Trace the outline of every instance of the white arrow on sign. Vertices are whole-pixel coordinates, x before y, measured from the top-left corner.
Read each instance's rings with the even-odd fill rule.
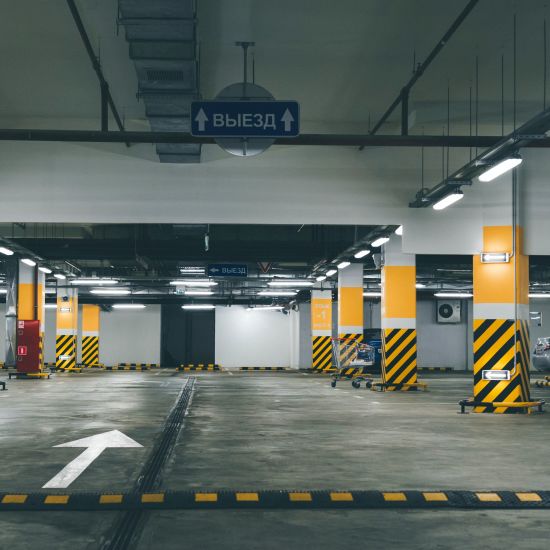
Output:
[[[69,447],[86,448],[81,454],[68,464],[55,476],[44,485],[43,488],[59,489],[68,487],[74,481],[79,477],[94,460],[100,456],[105,449],[110,447],[121,448],[130,448],[143,447],[139,443],[117,430],[113,430],[107,432],[69,442],[54,447]]]
[[[198,127],[201,132],[205,130],[205,123],[209,120],[205,113],[203,109],[201,108],[197,114],[194,121],[198,122]]]
[[[286,109],[281,119],[282,122],[284,122],[284,128],[285,132],[290,132],[291,130],[291,123],[295,120],[294,118],[288,109]]]

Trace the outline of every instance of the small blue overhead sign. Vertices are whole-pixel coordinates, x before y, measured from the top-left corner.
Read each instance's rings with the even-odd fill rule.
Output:
[[[208,267],[208,277],[248,277],[248,266],[245,264],[209,264]]]
[[[299,114],[299,104],[295,101],[218,101],[196,101],[191,103],[191,135],[198,137],[263,137],[267,138],[286,137],[295,137],[299,135],[300,125]]]

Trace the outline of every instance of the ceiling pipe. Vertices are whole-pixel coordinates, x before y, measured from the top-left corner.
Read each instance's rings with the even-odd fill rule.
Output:
[[[85,28],[74,0],[67,0],[67,4],[89,58],[93,68],[99,80],[101,96],[101,126],[103,131],[106,131],[108,127],[108,117],[107,106],[110,107],[112,113],[119,130],[124,130],[124,126],[113,99],[108,83],[103,74],[98,56],[96,56]]]
[[[476,5],[479,0],[470,0],[465,7],[433,49],[423,63],[416,67],[411,78],[400,91],[399,94],[370,132],[371,134],[375,134],[389,117],[400,103],[402,104],[402,117],[401,126],[403,135],[408,134],[408,105],[410,92],[412,88],[433,61],[441,51]],[[367,146],[361,145],[360,150]]]

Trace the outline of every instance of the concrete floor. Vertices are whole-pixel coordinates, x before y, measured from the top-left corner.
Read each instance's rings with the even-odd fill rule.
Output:
[[[333,390],[326,378],[301,374],[199,373],[191,407],[176,447],[162,477],[165,489],[199,488],[264,489],[274,488],[430,489],[550,489],[549,447],[544,436],[550,426],[550,415],[457,415],[457,401],[471,394],[471,377],[452,375],[428,376],[430,393],[380,393],[354,389],[345,381]],[[142,372],[87,372],[81,375],[59,375],[48,381],[10,381],[8,392],[0,392],[0,443],[2,463],[0,485],[1,491],[37,491],[81,451],[53,446],[116,428],[143,445],[143,449],[108,449],[71,485],[69,490],[111,491],[130,490],[188,374],[164,371]],[[307,544],[319,549],[357,547],[423,549],[474,548],[548,548],[548,511],[381,511],[217,511],[150,511],[138,548],[268,549],[275,548],[301,549]],[[5,512],[0,514],[0,548],[21,549],[97,548],[109,531],[117,512]],[[534,397],[549,394],[543,389],[533,391]]]

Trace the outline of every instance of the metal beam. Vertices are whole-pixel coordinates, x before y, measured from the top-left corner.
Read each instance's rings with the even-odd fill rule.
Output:
[[[100,85],[102,110],[101,117],[102,130],[106,130],[106,119],[107,115],[105,110],[107,104],[110,108],[119,130],[124,130],[124,126],[113,99],[107,82],[103,74],[99,60],[94,51],[78,10],[74,0],[67,0],[67,4],[83,43],[93,68],[99,80]]]
[[[304,134],[294,138],[279,138],[275,140],[275,144],[289,146],[295,145],[304,146],[353,146],[376,147],[442,147],[465,148],[471,147],[486,148],[493,146],[502,140],[502,136],[477,136],[406,135],[408,136],[394,135]],[[62,130],[22,129],[0,129],[0,141],[34,141],[112,143],[171,143],[194,144],[215,144],[215,139],[195,137],[188,134],[172,132],[128,131]],[[544,148],[550,147],[550,138],[541,138],[521,146]]]
[[[433,49],[423,63],[415,69],[411,78],[402,89],[399,94],[373,128],[370,133],[375,134],[389,117],[400,103],[406,98],[406,102],[408,103],[409,92],[453,35],[476,5],[479,0],[470,0],[465,7]],[[402,127],[407,122],[402,119]],[[361,146],[362,150],[365,146]],[[408,104],[406,110],[408,111]]]

